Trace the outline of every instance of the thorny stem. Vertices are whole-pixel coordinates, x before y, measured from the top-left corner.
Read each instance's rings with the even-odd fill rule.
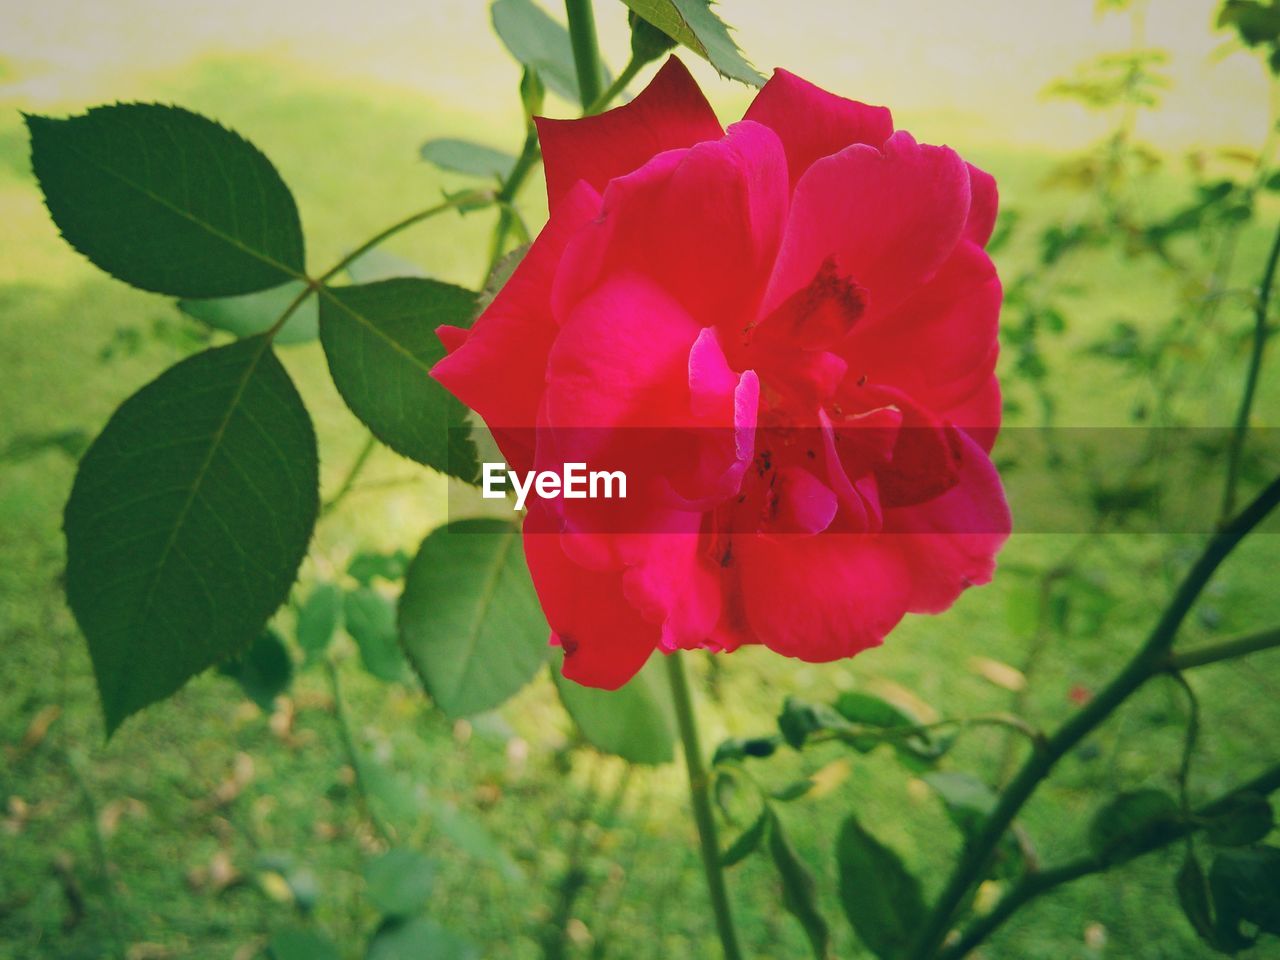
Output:
[[[1234,509],[1240,465],[1269,332],[1268,325],[1269,305],[1280,255],[1280,227],[1278,227],[1264,270],[1255,308],[1255,320],[1250,361],[1228,451],[1227,472],[1220,517],[1229,517]]]
[[[709,781],[701,750],[689,685],[680,651],[664,656],[687,769],[692,808],[699,836],[700,848],[708,891],[725,960],[743,960],[734,925],[720,856],[716,825],[710,800]]]
[[[1119,864],[1092,856],[1085,856],[1055,867],[1033,873],[1020,882],[996,904],[992,910],[975,921],[955,943],[938,953],[938,960],[961,960],[982,943],[1023,906],[1058,887],[1086,876],[1104,872]],[[1280,788],[1280,765],[1275,765],[1250,781],[1197,810],[1191,818],[1183,820],[1167,833],[1155,835],[1140,849],[1133,853],[1132,859],[1170,845],[1200,829],[1205,820],[1227,808],[1235,798],[1243,794],[1269,794]]]
[[[1144,643],[1127,665],[1096,697],[1074,715],[1047,740],[1044,750],[1030,755],[1006,789],[961,858],[906,956],[918,960],[933,956],[949,930],[956,910],[975,883],[979,880],[996,846],[1020,810],[1062,757],[1105,720],[1148,679],[1166,670],[1167,654],[1185,617],[1218,567],[1246,535],[1280,503],[1280,477],[1275,478],[1237,517],[1227,524],[1208,542]]]

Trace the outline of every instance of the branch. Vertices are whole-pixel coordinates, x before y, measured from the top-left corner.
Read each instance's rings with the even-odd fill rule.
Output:
[[[1106,719],[1148,679],[1164,671],[1167,654],[1183,621],[1215,571],[1244,537],[1280,503],[1280,477],[1276,478],[1239,514],[1212,537],[1183,580],[1142,647],[1119,674],[1101,692],[1048,739],[1044,750],[1028,757],[965,852],[906,957],[922,960],[933,955],[945,938],[955,912],[972,886],[979,880],[999,842],[1019,811],[1060,759]]]
[[[1165,663],[1165,670],[1177,672],[1240,657],[1280,646],[1280,627],[1274,627],[1266,630],[1227,639],[1188,650],[1169,653]]]
[[[1002,926],[1011,916],[1028,903],[1065,884],[1086,876],[1105,872],[1119,863],[1105,861],[1095,857],[1081,857],[1056,867],[1032,874],[1016,886],[988,913],[971,924],[958,941],[944,949],[938,956],[938,960],[960,960]],[[1270,794],[1280,788],[1280,764],[1276,764],[1252,780],[1197,810],[1192,818],[1179,824],[1137,849],[1128,860],[1145,855],[1167,846],[1199,830],[1207,819],[1225,809],[1240,795],[1250,793]]]

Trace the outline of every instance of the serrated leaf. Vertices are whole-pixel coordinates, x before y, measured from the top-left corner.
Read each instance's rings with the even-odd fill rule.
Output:
[[[129,715],[175,692],[192,676],[246,649],[285,599],[307,547],[318,510],[318,466],[314,431],[296,390],[266,341],[257,337],[200,353],[174,366],[129,399],[117,410],[81,462],[63,520],[67,539],[66,589],[69,603],[88,642],[109,734]]]
[[[204,298],[233,296],[267,289],[304,276],[304,242],[294,199],[273,166],[251,143],[211,120],[180,108],[156,104],[131,103],[92,108],[85,114],[65,119],[27,115],[32,147],[32,164],[52,217],[67,241],[100,268],[135,287],[179,297]]]
[[[456,521],[429,534],[409,568],[399,610],[399,626],[403,647],[435,703],[450,717],[467,716],[497,707],[527,683],[549,657],[548,631],[525,562],[518,529],[511,523],[491,518]]]
[[[432,860],[417,851],[406,849],[392,849],[366,864],[364,871],[367,896],[383,915],[394,917],[409,917],[422,911],[429,901],[435,876],[435,866]]]
[[[759,815],[720,855],[720,864],[725,868],[734,866],[759,849],[768,832],[770,820],[770,813],[767,807],[762,809]]]
[[[275,932],[268,944],[268,955],[271,960],[340,960],[341,954],[337,947],[329,937],[319,930],[304,928],[288,928]]]
[[[581,101],[570,37],[566,28],[529,0],[496,0],[491,6],[492,25],[499,38],[518,62],[533,70],[546,87],[575,104]],[[602,68],[602,90],[612,82],[608,72]]]
[[[292,661],[280,635],[268,627],[253,643],[248,650],[220,665],[219,672],[237,682],[245,694],[265,712],[270,713],[273,709],[275,698],[287,689],[292,678],[293,666]]]
[[[827,923],[817,908],[816,897],[816,884],[811,872],[793,847],[778,817],[769,812],[768,845],[770,854],[781,881],[783,905],[799,922],[804,930],[816,960],[827,960],[830,937]]]
[[[405,920],[391,920],[384,923],[378,930],[370,942],[365,960],[477,960],[481,956],[480,951],[475,945],[424,917]]]
[[[245,337],[263,333],[270,328],[306,287],[301,281],[291,281],[278,287],[239,296],[210,299],[179,299],[176,304],[179,310],[215,329],[226,331],[238,337]],[[315,294],[305,299],[275,335],[275,344],[286,345],[313,341],[318,336],[318,309]]]
[[[505,181],[517,159],[509,153],[469,141],[451,138],[436,138],[425,142],[419,150],[421,158],[443,170],[478,177]]]
[[[558,664],[551,665],[553,679],[562,703],[585,739],[599,751],[616,755],[636,764],[662,764],[674,759],[675,720],[668,690],[663,678],[658,657],[653,657],[633,678],[617,690],[605,690],[583,686],[563,677]]]
[[[670,37],[708,61],[723,76],[758,87],[764,83],[764,78],[744,57],[731,36],[728,27],[715,13],[709,0],[623,0],[631,10]]]
[[[1152,787],[1120,794],[1099,809],[1090,825],[1088,837],[1090,848],[1094,855],[1108,862],[1120,862],[1141,852],[1150,846],[1176,834],[1181,816],[1177,801],[1167,792]]]
[[[322,290],[320,308],[320,335],[333,380],[349,407],[381,441],[404,456],[472,483],[478,475],[475,448],[465,428],[467,409],[430,376],[429,370],[445,353],[434,331],[439,324],[469,325],[475,312],[476,294],[458,287],[426,279],[400,278],[369,284]]]
[[[344,601],[344,616],[346,629],[358,647],[362,664],[371,675],[386,682],[409,682],[410,674],[406,660],[398,645],[395,606],[393,602],[370,588],[363,587],[346,593]]]
[[[837,841],[836,854],[839,878],[839,892],[844,912],[861,940],[880,960],[889,960],[905,947],[925,918],[925,906],[920,883],[906,868],[897,854],[863,829],[855,817],[850,816],[844,823]]]
[[[320,583],[315,586],[298,612],[296,628],[296,638],[305,655],[305,663],[313,663],[324,655],[341,621],[344,601],[342,589],[331,583]]]

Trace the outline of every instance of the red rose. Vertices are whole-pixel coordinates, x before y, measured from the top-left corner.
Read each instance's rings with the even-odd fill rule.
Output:
[[[645,475],[623,509],[627,526],[596,521],[598,504],[534,502],[525,521],[525,555],[569,677],[590,686],[617,688],[658,648],[730,649],[751,642],[809,661],[835,660],[879,644],[906,612],[942,612],[967,586],[987,582],[1011,524],[1000,481],[988,455],[1000,422],[1000,394],[994,374],[1001,286],[985,250],[998,205],[994,180],[945,147],[921,145],[893,127],[889,111],[837,97],[779,69],[740,121],[725,132],[681,63],[672,58],[634,102],[594,118],[538,121],[548,183],[551,217],[511,280],[470,330],[440,329],[449,354],[432,373],[487,421],[516,471],[575,457],[635,466]]]

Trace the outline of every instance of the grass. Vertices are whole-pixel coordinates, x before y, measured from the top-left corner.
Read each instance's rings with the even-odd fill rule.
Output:
[[[0,958],[100,957],[122,945],[129,958],[256,957],[276,929],[315,923],[357,957],[379,918],[363,893],[362,866],[384,845],[369,816],[385,821],[397,844],[423,849],[440,862],[431,913],[481,944],[487,957],[534,958],[563,937],[567,957],[659,958],[716,956],[681,778],[675,765],[623,776],[622,764],[573,747],[568,724],[544,676],[495,715],[449,725],[415,688],[382,685],[362,673],[349,643],[336,651],[353,742],[398,784],[362,801],[324,671],[308,668],[269,718],[219,676],[200,677],[172,700],[140,714],[104,745],[87,653],[62,600],[60,514],[75,462],[56,446],[15,455],[14,439],[98,429],[122,398],[197,345],[205,335],[163,300],[130,290],[92,270],[56,237],[25,167],[25,140],[14,109],[0,114],[0,206],[7,232],[0,264],[0,445],[12,454],[0,467],[0,636],[6,692],[0,698]],[[313,264],[322,266],[408,210],[431,205],[446,182],[414,159],[424,137],[463,132],[501,144],[511,131],[475,129],[474,119],[393,90],[345,86],[266,60],[221,60],[151,79],[150,95],[214,115],[254,140],[277,164],[299,199]],[[1011,695],[972,669],[973,654],[1021,665],[1028,645],[1017,612],[1028,587],[1018,570],[1053,561],[1074,538],[1024,534],[1009,544],[996,584],[970,593],[944,618],[911,618],[883,649],[849,662],[815,667],[744,649],[710,672],[700,660],[706,741],[767,732],[785,693],[818,700],[844,688],[911,690],[949,717],[1009,708]],[[761,779],[778,786],[802,772],[826,767],[830,789],[781,812],[798,848],[814,870],[839,957],[863,955],[839,913],[830,847],[841,817],[854,811],[936,891],[958,840],[929,789],[880,752],[862,757],[831,747],[758,766]],[[1179,913],[1171,891],[1176,852],[1085,881],[1025,911],[983,951],[988,959],[1209,957]],[[1097,689],[1137,644],[1195,545],[1195,537],[1108,536],[1087,573],[1115,597],[1100,619],[1081,614],[1045,653],[1024,709],[1034,723],[1049,725],[1070,712],[1072,688]],[[1068,758],[1022,820],[1046,864],[1077,853],[1092,812],[1112,792],[1150,784],[1172,789],[1187,711],[1177,688],[1161,682],[1144,691],[1102,734]],[[1137,387],[1079,350],[1122,315],[1155,325],[1174,299],[1159,273],[1096,253],[1077,260],[1063,283],[1083,285],[1068,333],[1053,342],[1050,364],[1067,423],[1123,423]],[[1270,762],[1280,709],[1274,653],[1206,670],[1192,677],[1205,708],[1192,785],[1198,799],[1218,793]],[[333,575],[357,549],[412,549],[443,515],[444,484],[381,450],[360,487],[319,530],[303,579]],[[1273,537],[1249,542],[1220,574],[1183,642],[1276,622]],[[779,906],[770,865],[753,856],[729,877],[744,942],[753,957],[806,956],[803,936]],[[290,348],[286,360],[318,425],[325,490],[334,490],[364,437],[331,388],[317,346]],[[445,279],[474,285],[481,272],[489,221],[475,216],[433,223],[396,239],[391,248]],[[1000,177],[1007,205],[1034,211],[1037,223],[1070,214],[1075,200],[1039,190],[1049,158],[974,150],[974,158]],[[1224,348],[1199,360],[1217,384],[1194,408],[1202,423],[1229,423],[1242,356]],[[992,775],[1004,738],[990,731],[966,736],[947,765]],[[558,905],[573,869],[587,881],[563,924]],[[1259,417],[1274,419],[1280,393],[1272,376],[1259,396]],[[1261,226],[1242,245],[1242,278],[1261,257]],[[1002,257],[1006,275],[1028,261],[1030,244],[1019,240]],[[1244,330],[1249,319],[1238,307],[1221,311],[1224,326]],[[1180,186],[1175,177],[1151,193],[1150,203],[1166,204]],[[501,867],[503,855],[518,865],[519,880]],[[569,860],[578,833],[586,855]]]

